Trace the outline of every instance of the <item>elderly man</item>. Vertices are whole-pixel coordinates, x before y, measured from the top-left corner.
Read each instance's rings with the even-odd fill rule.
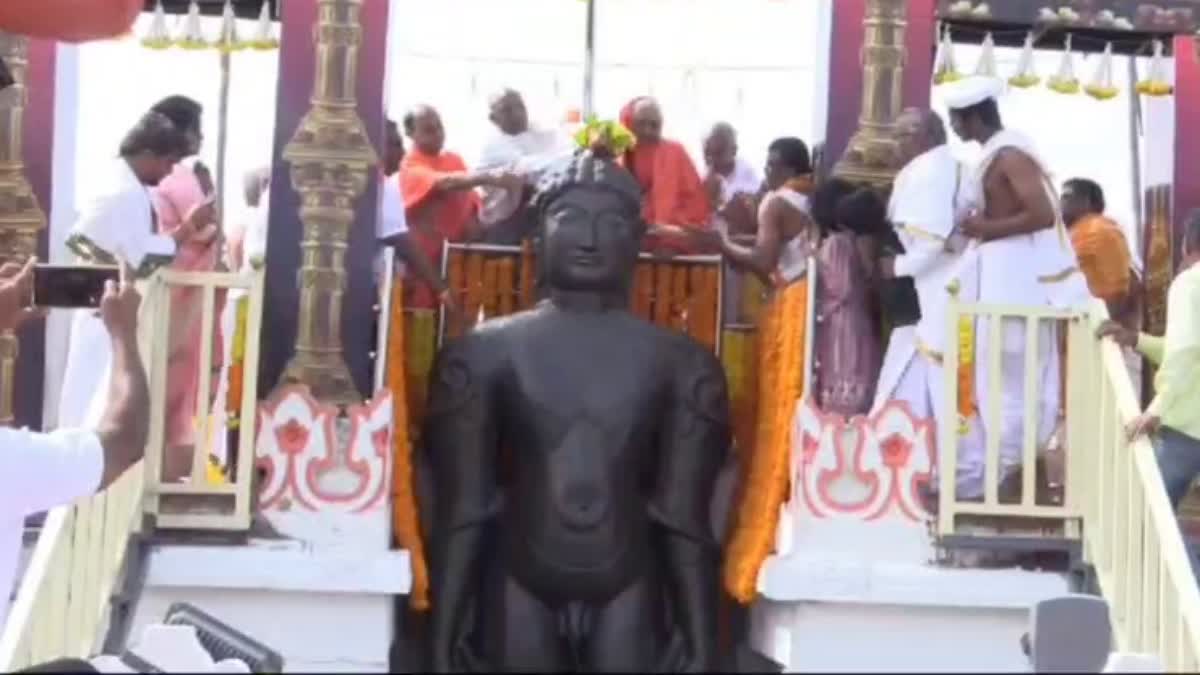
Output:
[[[642,218],[651,226],[651,235],[646,237],[645,249],[666,253],[689,253],[694,251],[695,238],[675,236],[655,236],[655,228],[677,234],[680,228],[687,230],[710,228],[713,206],[690,156],[682,143],[662,137],[663,117],[658,102],[650,97],[637,97],[621,109],[620,122],[634,133],[637,142],[622,158],[623,164],[634,176],[644,190]]]
[[[545,166],[557,158],[569,153],[571,148],[561,133],[555,130],[538,129],[530,125],[526,106],[521,95],[513,89],[505,88],[492,96],[489,101],[489,118],[498,132],[484,147],[477,168],[481,171],[505,171],[520,177],[524,183],[521,190],[492,186],[481,186],[482,202],[479,217],[483,230],[482,237],[486,242],[498,244],[517,244],[529,234],[535,225],[535,220],[527,208],[529,194]]]
[[[1004,86],[995,78],[976,76],[945,85],[943,92],[953,130],[963,141],[980,143],[983,147],[978,166],[964,181],[960,194],[966,212],[959,225],[963,233],[979,242],[967,255],[974,264],[963,268],[978,277],[978,298],[984,304],[1074,309],[1087,303],[1091,297],[1058,209],[1047,169],[1028,137],[1003,127],[996,101]],[[998,436],[1000,479],[1002,483],[1020,468],[1026,424],[1035,424],[1034,442],[1043,449],[1056,428],[1061,400],[1062,382],[1057,323],[1042,320],[1037,327],[1034,382],[1039,400],[1033,404],[1034,418],[1025,419],[1026,324],[1022,318],[1002,318],[999,344],[991,344],[987,318],[975,321],[974,391],[981,417],[985,437]],[[960,498],[979,498],[985,493],[986,444],[969,442],[960,447],[957,482]],[[988,413],[991,407],[989,383],[991,352],[1000,351],[999,420]]]
[[[739,156],[736,130],[728,122],[718,122],[711,127],[704,137],[702,146],[707,172],[704,183],[714,209],[720,213],[736,197],[754,200],[764,192],[763,177],[749,162]],[[752,220],[745,222],[729,222],[731,231],[753,233],[756,223]]]
[[[895,181],[888,208],[888,215],[905,250],[904,254],[881,260],[881,277],[909,276],[913,278],[920,304],[921,318],[917,325],[895,327],[891,333],[877,386],[873,410],[877,410],[891,400],[905,401],[916,418],[931,419],[947,413],[942,381],[942,353],[946,330],[947,285],[962,254],[961,247],[954,246],[955,200],[961,176],[961,167],[946,143],[946,130],[940,117],[930,110],[907,109],[897,119],[897,138],[905,164]]]

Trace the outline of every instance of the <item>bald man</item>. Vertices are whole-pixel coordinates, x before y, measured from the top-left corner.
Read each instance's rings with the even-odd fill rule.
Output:
[[[531,233],[536,223],[528,208],[528,198],[543,169],[556,159],[569,153],[571,149],[568,140],[559,131],[535,128],[531,125],[525,103],[519,92],[507,87],[489,97],[489,119],[496,128],[496,134],[486,143],[477,166],[478,171],[499,171],[511,173],[522,179],[523,184],[519,190],[487,186],[481,187],[482,201],[480,216],[483,240],[489,243],[511,245],[518,244]]]
[[[704,182],[714,209],[719,213],[738,195],[753,199],[758,196],[763,187],[762,176],[750,163],[738,156],[737,132],[732,125],[726,122],[718,122],[712,126],[703,138],[703,153],[707,171]],[[746,231],[752,233],[756,224],[752,219],[747,222],[730,222],[731,230],[735,232]]]
[[[892,329],[876,389],[873,412],[893,400],[905,402],[916,419],[933,422],[942,415],[953,414],[954,403],[945,401],[942,362],[946,330],[947,285],[957,272],[964,250],[954,233],[956,218],[955,196],[959,188],[962,170],[947,144],[946,129],[940,117],[929,110],[907,109],[897,119],[897,140],[904,165],[895,181],[889,204],[889,217],[905,252],[881,262],[881,276],[888,278],[908,276],[913,279],[919,299],[921,318],[916,325],[897,326]],[[975,290],[973,285],[964,283],[959,297],[969,302]],[[971,433],[980,433],[976,425]]]
[[[480,200],[474,188],[486,186],[508,188],[514,185],[512,176],[499,172],[471,172],[458,154],[444,150],[445,133],[441,118],[436,109],[428,105],[418,105],[404,115],[402,123],[404,133],[412,140],[413,147],[404,157],[400,166],[399,177],[409,235],[433,265],[440,265],[444,242],[464,242],[473,237],[477,228]],[[437,307],[439,292],[427,283],[418,282],[409,287],[409,306],[415,309],[433,309]]]
[[[680,230],[710,229],[713,206],[690,156],[681,143],[662,137],[663,117],[658,101],[649,97],[639,97],[629,102],[621,111],[620,120],[636,136],[637,144],[622,157],[623,164],[635,176],[644,191],[642,216],[652,229],[652,234],[646,237],[644,246],[650,250],[665,254],[698,252],[692,238],[676,236],[657,236],[653,234],[654,228]]]

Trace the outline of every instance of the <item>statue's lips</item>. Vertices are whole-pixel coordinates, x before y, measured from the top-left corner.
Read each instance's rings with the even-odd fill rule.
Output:
[[[597,254],[577,253],[572,253],[569,259],[571,263],[576,266],[589,267],[598,267],[603,265],[603,258]]]

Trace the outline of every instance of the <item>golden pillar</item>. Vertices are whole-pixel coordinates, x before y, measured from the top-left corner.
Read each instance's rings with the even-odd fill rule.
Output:
[[[0,32],[0,55],[9,69],[16,83],[0,92],[0,262],[22,262],[37,253],[38,234],[45,226],[45,216],[25,176],[23,156],[23,117],[27,98],[25,85],[27,74],[29,40],[24,37]],[[18,341],[15,335],[10,332],[0,335],[0,425],[11,425],[13,421],[15,369],[18,352]]]
[[[357,199],[363,192],[377,157],[358,114],[356,93],[359,49],[362,39],[360,13],[363,0],[319,0],[315,39],[316,45],[314,82],[310,108],[282,155],[289,164],[292,184],[301,197],[299,216],[302,226],[299,313],[295,352],[282,374],[281,383],[301,383],[307,385],[318,400],[335,404],[350,404],[362,401],[344,358],[341,336],[342,302],[346,284],[345,257]]]
[[[863,69],[862,98],[859,127],[834,170],[835,175],[853,182],[866,183],[880,187],[888,187],[899,169],[894,135],[894,122],[901,110],[907,4],[904,0],[867,0],[861,57]]]

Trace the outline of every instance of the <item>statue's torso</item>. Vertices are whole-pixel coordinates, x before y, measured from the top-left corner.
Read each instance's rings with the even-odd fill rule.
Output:
[[[662,420],[669,405],[673,336],[624,312],[590,313],[566,312],[544,306],[512,321],[505,342],[506,360],[492,389],[501,421],[500,442],[510,462],[501,530],[503,551],[522,582],[545,597],[607,599],[654,562],[653,528],[647,513],[648,496],[655,482]]]

